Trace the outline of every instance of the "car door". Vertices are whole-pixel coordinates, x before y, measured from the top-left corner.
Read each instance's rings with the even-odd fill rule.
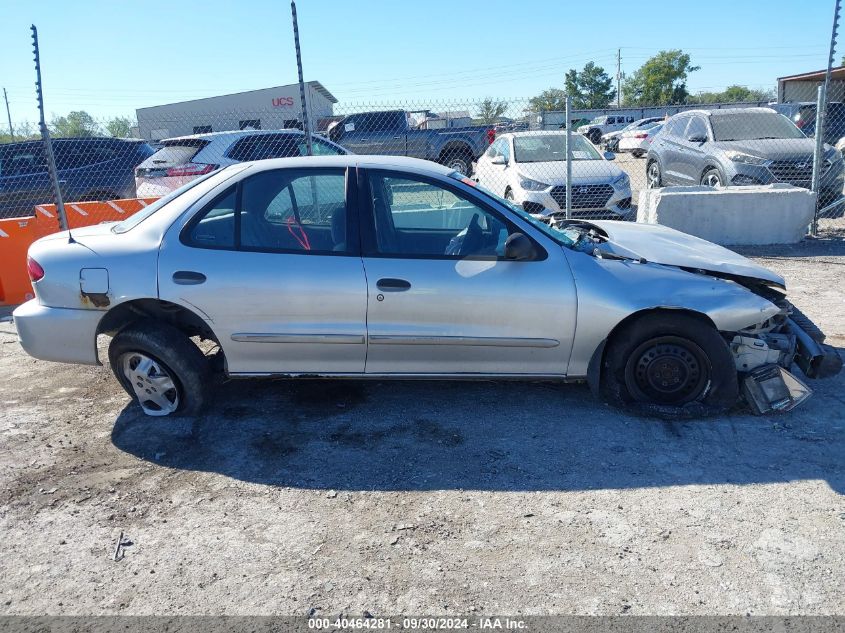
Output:
[[[706,164],[706,154],[703,148],[706,147],[706,143],[693,142],[689,139],[701,137],[709,140],[708,125],[704,118],[693,114],[689,119],[680,144],[681,148],[679,152],[678,169],[685,184],[699,184]]]
[[[505,239],[515,232],[533,233],[528,226],[520,227],[467,186],[399,171],[361,170],[362,185],[370,210],[362,215],[363,254],[368,286],[368,331],[367,374],[442,375],[563,375],[566,369],[574,333],[576,300],[574,282],[561,248],[538,233],[532,236],[537,254],[531,261],[508,261],[503,258]]]
[[[664,129],[661,139],[659,154],[663,181],[663,185],[671,185],[688,184],[683,175],[682,170],[683,153],[682,138],[688,122],[688,117],[684,116],[670,119]]]
[[[346,169],[291,168],[259,171],[236,183],[208,203],[190,219],[171,228],[163,239],[159,260],[160,298],[187,307],[207,320],[222,346],[230,374],[357,374],[363,372],[366,350],[366,283],[358,247],[354,177],[347,188]]]

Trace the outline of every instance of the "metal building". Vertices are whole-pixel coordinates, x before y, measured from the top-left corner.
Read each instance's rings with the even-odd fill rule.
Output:
[[[245,129],[275,129],[301,127],[302,113],[299,84],[281,86],[137,109],[138,136],[151,141],[156,141],[170,137],[212,132]],[[333,106],[338,100],[317,80],[305,83],[306,106],[309,120],[315,128],[317,121],[333,115]]]
[[[816,102],[818,87],[824,83],[826,70],[822,70],[778,78],[778,103]],[[845,66],[831,69],[831,78],[828,95],[828,101],[834,101],[838,102],[845,101]]]

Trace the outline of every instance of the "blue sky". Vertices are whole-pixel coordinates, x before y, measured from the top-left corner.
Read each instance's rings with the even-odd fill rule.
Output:
[[[710,0],[705,4],[683,0],[572,2],[568,0],[478,1],[301,0],[297,3],[306,79],[320,80],[342,103],[430,105],[446,109],[442,104],[486,98],[528,98],[549,87],[562,87],[564,72],[592,60],[614,73],[616,49],[622,47],[623,70],[629,74],[660,49],[682,48],[701,69],[689,76],[690,91],[718,90],[735,83],[755,88],[774,88],[776,77],[825,67],[834,0]],[[98,118],[116,115],[134,116],[134,108],[296,82],[296,73],[289,3],[284,0],[203,0],[199,2],[113,0],[0,0],[0,85],[7,88],[14,121],[36,120],[29,26],[34,22],[39,28],[47,116],[82,108]]]

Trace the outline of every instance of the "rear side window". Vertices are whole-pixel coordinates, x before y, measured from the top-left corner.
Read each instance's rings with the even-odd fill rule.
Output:
[[[151,156],[141,163],[140,167],[147,168],[164,168],[181,165],[189,163],[200,150],[208,144],[208,141],[196,141],[187,140],[183,141],[165,142],[165,145]]]

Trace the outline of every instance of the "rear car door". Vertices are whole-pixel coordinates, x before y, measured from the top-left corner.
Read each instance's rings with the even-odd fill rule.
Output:
[[[364,259],[368,288],[368,346],[366,374],[444,375],[563,375],[566,371],[575,325],[576,296],[573,280],[561,248],[542,236],[533,236],[537,255],[532,261],[508,261],[503,258],[505,239],[516,231],[531,233],[526,227],[520,227],[477,194],[470,194],[467,187],[401,171],[361,170],[361,186],[370,208],[362,217]]]
[[[683,134],[688,124],[688,117],[682,116],[669,120],[661,136],[659,155],[664,185],[670,185],[687,184],[682,172],[683,150],[682,141]]]
[[[689,117],[689,122],[684,131],[681,139],[678,164],[678,171],[686,184],[699,184],[703,172],[706,165],[706,154],[704,149],[707,143],[691,142],[689,138],[702,137],[709,140],[708,125],[704,118],[698,115],[694,115]]]
[[[159,261],[160,298],[182,305],[204,316],[219,339],[231,374],[356,374],[364,371],[365,353],[367,287],[358,247],[354,176],[348,188],[345,168],[270,169],[254,173],[209,201],[192,219],[170,228],[162,244]]]

